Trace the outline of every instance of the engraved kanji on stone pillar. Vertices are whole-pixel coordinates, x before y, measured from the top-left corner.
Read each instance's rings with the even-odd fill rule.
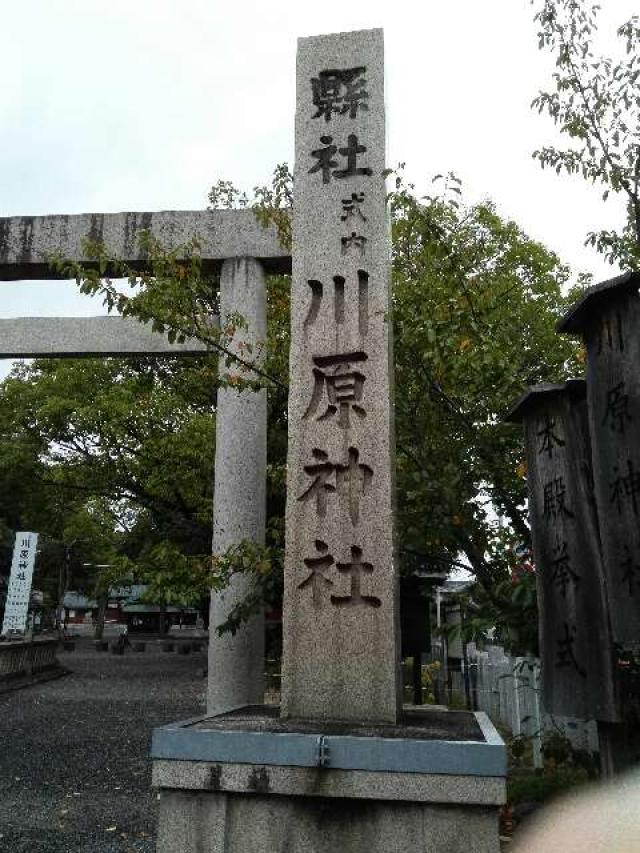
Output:
[[[295,191],[293,233],[292,325],[286,539],[282,716],[396,722],[399,704],[398,598],[393,545],[393,434],[391,401],[390,248],[385,179],[385,120],[382,30],[372,30],[300,39],[298,46]]]

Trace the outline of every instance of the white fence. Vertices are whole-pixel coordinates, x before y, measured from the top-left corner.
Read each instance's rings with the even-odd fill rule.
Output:
[[[448,703],[455,697],[477,710],[485,711],[494,723],[501,724],[515,736],[521,735],[532,740],[534,766],[542,767],[542,740],[544,732],[553,729],[560,731],[569,739],[575,748],[584,749],[594,752],[598,751],[597,727],[594,721],[586,721],[569,718],[549,717],[543,709],[539,659],[534,657],[509,657],[501,646],[489,646],[486,651],[477,651],[475,643],[467,643],[466,648],[466,660],[461,660],[461,671],[451,670],[445,676]]]
[[[477,651],[474,643],[468,643],[467,648],[467,659],[472,700],[479,710],[485,710],[491,717],[505,726],[515,735],[533,736],[542,729],[542,714],[540,704],[540,664],[537,658],[520,657],[512,658],[506,655],[503,648],[499,646],[491,646],[485,652]]]

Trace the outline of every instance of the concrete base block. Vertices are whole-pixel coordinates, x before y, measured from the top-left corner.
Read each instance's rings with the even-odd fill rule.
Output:
[[[161,793],[157,853],[391,853],[408,850],[418,853],[498,853],[498,809],[505,801],[506,754],[504,744],[485,714],[406,708],[398,724],[359,724],[334,720],[282,720],[274,706],[246,706],[220,715],[178,722],[153,731],[153,786]]]
[[[157,853],[307,853],[389,853],[406,850],[418,853],[499,853],[497,811],[496,807],[313,797],[284,797],[280,796],[163,790],[160,801]]]

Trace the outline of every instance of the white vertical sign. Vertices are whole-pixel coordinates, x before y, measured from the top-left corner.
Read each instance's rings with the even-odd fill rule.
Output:
[[[11,631],[25,631],[26,623],[38,537],[38,533],[28,532],[17,532],[15,543],[3,622],[2,633],[4,635]]]

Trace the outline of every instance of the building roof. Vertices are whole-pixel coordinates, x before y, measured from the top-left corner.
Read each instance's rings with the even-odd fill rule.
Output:
[[[120,599],[130,601],[135,601],[142,597],[148,588],[148,585],[144,584],[132,584],[109,588],[109,599]]]
[[[143,584],[134,584],[126,587],[110,588],[108,596],[109,600],[119,600],[123,613],[159,613],[161,609],[160,605],[140,601],[148,587]],[[81,610],[87,610],[97,608],[99,604],[96,600],[76,591],[69,591],[64,595],[63,605],[66,609]],[[187,613],[198,612],[196,608],[190,607],[166,606],[166,612],[173,613]]]
[[[504,419],[506,422],[519,423],[526,417],[530,410],[554,395],[565,393],[573,400],[582,399],[586,396],[586,380],[579,378],[574,378],[558,384],[544,383],[529,387],[509,411]]]
[[[64,596],[62,606],[67,609],[79,610],[92,609],[98,606],[97,601],[75,591],[67,591]]]
[[[621,275],[589,287],[585,292],[564,315],[557,325],[557,331],[567,333],[582,333],[591,315],[602,310],[603,306],[613,298],[617,293],[622,294],[638,290],[640,286],[640,273],[634,272],[627,272]]]
[[[149,604],[141,602],[130,602],[132,603],[127,603],[122,606],[122,612],[126,614],[143,613],[161,613],[161,606],[156,604]],[[190,607],[179,607],[171,605],[165,608],[165,612],[170,613],[189,613],[198,612],[196,608]]]

